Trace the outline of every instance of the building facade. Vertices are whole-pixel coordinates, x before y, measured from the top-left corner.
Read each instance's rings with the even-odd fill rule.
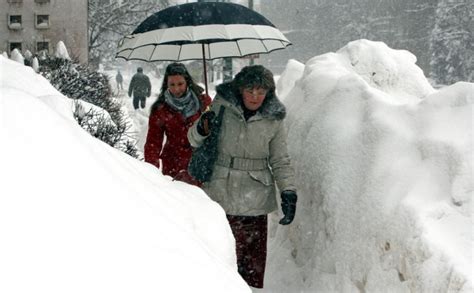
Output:
[[[77,58],[80,63],[88,64],[88,0],[0,0],[0,11],[4,15],[0,17],[0,52],[5,52],[9,53],[16,48],[24,54],[28,49],[31,53],[36,54],[43,50],[54,53],[55,47],[59,41],[63,41],[71,58]]]

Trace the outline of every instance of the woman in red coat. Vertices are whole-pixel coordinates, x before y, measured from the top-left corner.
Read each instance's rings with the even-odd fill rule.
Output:
[[[200,182],[197,181],[189,175],[187,169],[192,153],[192,148],[188,140],[187,135],[188,130],[199,117],[204,110],[208,107],[211,102],[210,97],[203,93],[203,89],[195,83],[184,65],[180,63],[172,63],[167,66],[160,93],[157,99],[152,106],[149,121],[149,125],[147,137],[144,149],[145,161],[154,165],[159,169],[161,159],[162,174],[170,176],[177,180],[183,181],[200,186]]]

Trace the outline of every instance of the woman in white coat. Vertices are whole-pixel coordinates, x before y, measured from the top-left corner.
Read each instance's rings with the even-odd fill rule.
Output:
[[[244,67],[230,83],[221,84],[216,88],[217,94],[211,105],[211,111],[204,113],[200,120],[187,132],[191,146],[198,147],[210,133],[209,121],[214,118],[222,105],[225,109],[218,139],[218,155],[210,181],[203,184],[203,190],[225,210],[236,241],[237,257],[239,272],[249,285],[256,288],[263,288],[267,246],[267,215],[277,209],[276,189],[275,182],[281,193],[281,204],[284,217],[279,223],[285,225],[290,224],[295,216],[297,197],[294,181],[294,172],[287,149],[287,137],[284,121],[286,110],[275,94],[275,85],[272,72],[260,65]]]

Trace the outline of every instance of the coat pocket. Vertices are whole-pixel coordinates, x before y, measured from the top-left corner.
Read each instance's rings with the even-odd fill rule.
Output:
[[[248,180],[244,186],[242,186],[242,193],[246,208],[250,210],[256,210],[265,211],[269,209],[269,205],[274,201],[275,195],[275,187],[273,177],[269,170],[262,170],[260,171],[248,171],[247,173],[249,177]]]
[[[262,170],[264,171],[248,171],[249,176],[254,180],[266,186],[270,186],[274,184],[274,182],[272,174],[267,170]]]

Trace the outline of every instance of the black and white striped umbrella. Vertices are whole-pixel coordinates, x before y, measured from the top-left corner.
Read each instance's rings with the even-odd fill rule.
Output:
[[[151,62],[156,61],[180,61],[202,59],[204,64],[204,72],[206,72],[205,60],[227,57],[241,57],[249,55],[266,53],[285,48],[291,44],[289,40],[268,20],[260,14],[244,6],[232,3],[214,2],[195,2],[170,7],[153,14],[145,20],[129,35],[120,40],[117,52],[116,58],[122,58],[126,60],[138,60]],[[205,82],[207,91],[207,79]]]
[[[131,35],[126,36],[120,41],[116,57],[128,60],[157,61],[178,61],[202,59],[210,60],[225,57],[240,57],[253,54],[268,53],[275,50],[286,48],[291,43],[273,24],[260,14],[244,6],[232,3],[212,2],[195,2],[170,7],[156,13],[149,17],[136,28]],[[203,47],[205,52],[203,57]]]

